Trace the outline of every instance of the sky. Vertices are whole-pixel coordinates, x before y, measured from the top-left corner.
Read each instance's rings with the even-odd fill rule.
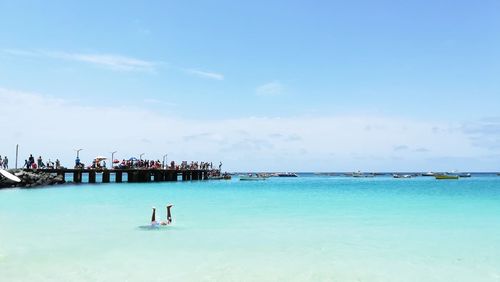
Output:
[[[0,156],[8,155],[13,164],[16,143],[20,146],[20,163],[31,153],[47,159],[60,159],[63,165],[72,166],[76,149],[82,148],[81,157],[87,164],[95,156],[117,151],[116,157],[121,159],[144,154],[144,158],[176,160],[223,162],[223,169],[232,171],[500,171],[500,1],[492,1],[244,1],[17,1],[1,0],[0,8]]]

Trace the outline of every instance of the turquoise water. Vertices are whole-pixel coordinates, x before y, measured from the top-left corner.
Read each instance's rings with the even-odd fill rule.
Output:
[[[365,179],[329,177],[274,178],[263,182],[223,181],[175,183],[70,185],[38,189],[16,189],[0,190],[0,277],[2,281],[500,281],[500,177],[492,176],[448,181],[437,181],[431,178],[395,179],[384,177]],[[156,230],[144,230],[137,227],[149,223],[152,206],[157,206],[161,220],[165,219],[164,205],[173,203],[174,226]]]

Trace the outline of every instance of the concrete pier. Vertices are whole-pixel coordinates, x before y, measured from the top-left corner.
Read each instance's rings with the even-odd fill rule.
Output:
[[[88,183],[98,183],[96,175],[98,173],[102,174],[102,178],[101,183],[110,183],[112,178],[111,176],[114,174],[114,183],[120,183],[124,182],[123,174],[127,174],[127,178],[126,182],[135,183],[160,182],[169,181],[178,181],[178,177],[181,176],[182,181],[193,181],[208,180],[209,170],[193,170],[155,169],[111,169],[107,170],[85,169],[38,169],[38,171],[60,175],[65,179],[65,174],[73,174],[73,183],[82,183],[83,179],[88,179]]]

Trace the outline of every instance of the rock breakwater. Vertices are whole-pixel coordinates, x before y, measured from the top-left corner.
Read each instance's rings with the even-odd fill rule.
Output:
[[[5,178],[0,179],[0,188],[19,187],[25,188],[29,188],[41,186],[52,185],[65,183],[63,176],[54,174],[35,170],[31,171],[17,170],[9,170],[9,172],[15,175],[21,179],[21,183],[16,183],[9,180]]]

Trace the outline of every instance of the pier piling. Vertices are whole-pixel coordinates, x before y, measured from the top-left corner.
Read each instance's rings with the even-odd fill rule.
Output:
[[[82,172],[80,171],[74,171],[73,176],[73,182],[77,183],[81,183],[82,181]]]
[[[122,183],[122,175],[123,175],[121,171],[116,171],[115,174],[115,182],[118,183]]]
[[[102,175],[102,183],[109,183],[110,181],[110,172],[108,171],[104,171]]]
[[[96,183],[96,172],[94,171],[89,171],[88,174],[88,182],[91,183]]]

